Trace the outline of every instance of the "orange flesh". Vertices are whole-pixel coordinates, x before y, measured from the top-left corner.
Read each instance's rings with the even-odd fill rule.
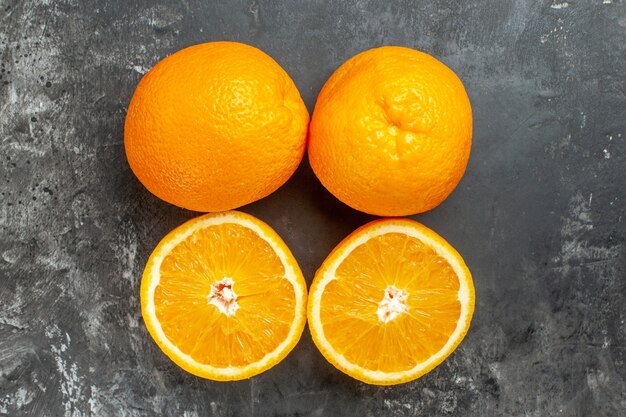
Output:
[[[280,260],[269,244],[250,229],[233,223],[225,223],[198,230],[178,245],[164,258],[160,268],[160,280],[154,295],[156,314],[166,336],[183,352],[191,356],[196,362],[216,367],[241,366],[260,360],[266,354],[272,352],[287,336],[295,314],[295,295],[293,286],[285,277],[285,270]],[[218,283],[230,277],[238,308],[230,317],[209,301],[212,286],[221,287]]]
[[[372,238],[354,249],[338,267],[335,274],[336,279],[328,283],[321,297],[320,308],[324,334],[331,345],[350,362],[367,369],[389,372],[404,371],[424,362],[441,349],[454,331],[461,312],[461,305],[458,299],[459,281],[450,264],[417,238],[398,233],[389,233]],[[385,323],[379,319],[377,312],[386,290],[390,285],[407,293],[406,310]]]

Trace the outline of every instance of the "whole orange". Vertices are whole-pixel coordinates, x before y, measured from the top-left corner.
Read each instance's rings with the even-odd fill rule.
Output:
[[[146,188],[161,199],[181,207],[202,212],[222,211],[238,207],[267,196],[285,183],[299,165],[305,149],[309,114],[291,77],[272,58],[260,50],[251,46],[233,42],[211,42],[185,48],[162,60],[142,78],[132,98],[125,121],[124,140],[127,158],[132,170]]]
[[[325,84],[317,100],[311,121],[308,147],[310,163],[315,173],[325,187],[341,201],[356,209],[367,213],[384,216],[409,215],[429,210],[440,204],[454,189],[464,173],[470,153],[472,133],[472,117],[470,103],[462,83],[452,70],[430,55],[409,48],[388,46],[369,50],[354,56],[338,68]]]

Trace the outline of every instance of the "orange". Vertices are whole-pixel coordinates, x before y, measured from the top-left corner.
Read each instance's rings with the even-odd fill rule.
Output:
[[[270,56],[251,46],[233,42],[211,42],[188,47],[162,60],[142,78],[132,98],[125,121],[124,140],[127,158],[131,168],[143,185],[159,198],[181,207],[202,212],[222,211],[238,207],[265,197],[284,184],[296,169],[304,153],[309,115],[296,87],[288,75]]]
[[[387,219],[371,222],[352,233],[333,250],[317,272],[310,290],[308,313],[309,326],[313,340],[327,360],[340,370],[357,379],[370,384],[389,385],[411,381],[429,372],[453,352],[468,331],[474,307],[474,289],[470,272],[459,254],[441,237],[433,231],[414,221],[406,219]]]
[[[232,211],[205,215],[191,220],[169,233],[158,245],[149,258],[141,281],[141,298],[142,314],[147,328],[155,341],[165,354],[186,371],[205,378],[222,381],[249,378],[274,366],[290,352],[300,338],[306,319],[306,283],[293,256],[278,234],[266,224],[252,216],[239,212]]]
[[[317,100],[311,122],[308,150],[310,163],[315,173],[325,187],[341,201],[358,210],[381,216],[401,216],[427,211],[440,204],[454,189],[464,173],[470,153],[472,130],[471,106],[463,85],[454,72],[430,55],[409,48],[388,46],[369,50],[352,57],[335,71],[324,86]]]

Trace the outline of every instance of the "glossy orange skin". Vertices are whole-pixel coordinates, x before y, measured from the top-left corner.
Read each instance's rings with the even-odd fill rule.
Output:
[[[325,84],[318,98],[311,120],[308,149],[310,163],[315,173],[325,187],[341,201],[360,211],[381,216],[403,216],[427,211],[439,205],[454,189],[463,175],[469,158],[472,138],[472,115],[470,103],[462,83],[452,70],[430,55],[405,47],[385,46],[360,53],[347,61],[336,70]]]
[[[162,60],[142,78],[131,100],[125,122],[124,141],[127,158],[132,170],[146,188],[160,198],[172,204],[192,210],[205,212],[222,211],[245,205],[268,195],[285,183],[299,165],[305,149],[309,114],[294,83],[285,71],[269,56],[260,50],[251,46],[233,42],[211,42],[188,47]]]

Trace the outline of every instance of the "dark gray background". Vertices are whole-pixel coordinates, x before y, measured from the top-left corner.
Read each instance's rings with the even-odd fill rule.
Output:
[[[622,0],[539,1],[535,0],[406,1],[212,2],[195,0],[143,1],[0,1],[0,416],[107,416],[626,416],[626,45],[626,7]],[[123,151],[123,123],[128,102],[142,74],[166,55],[191,44],[222,39],[251,43],[273,56],[291,75],[311,111],[322,84],[338,65],[360,51],[383,44],[407,45],[433,54],[453,69],[464,81],[474,109],[474,142],[467,172],[456,191],[438,209],[415,217],[443,235],[462,253],[474,275],[477,300],[473,324],[463,344],[445,363],[418,381],[395,387],[368,386],[343,375],[326,362],[313,346],[307,329],[297,348],[277,367],[248,381],[220,383],[199,379],[180,370],[159,351],[143,326],[138,299],[139,278],[152,247],[172,228],[197,214],[163,203],[145,190],[130,172]],[[275,194],[242,209],[270,223],[289,244],[310,283],[315,270],[334,245],[370,217],[345,207],[323,189],[305,161],[292,179]]]

